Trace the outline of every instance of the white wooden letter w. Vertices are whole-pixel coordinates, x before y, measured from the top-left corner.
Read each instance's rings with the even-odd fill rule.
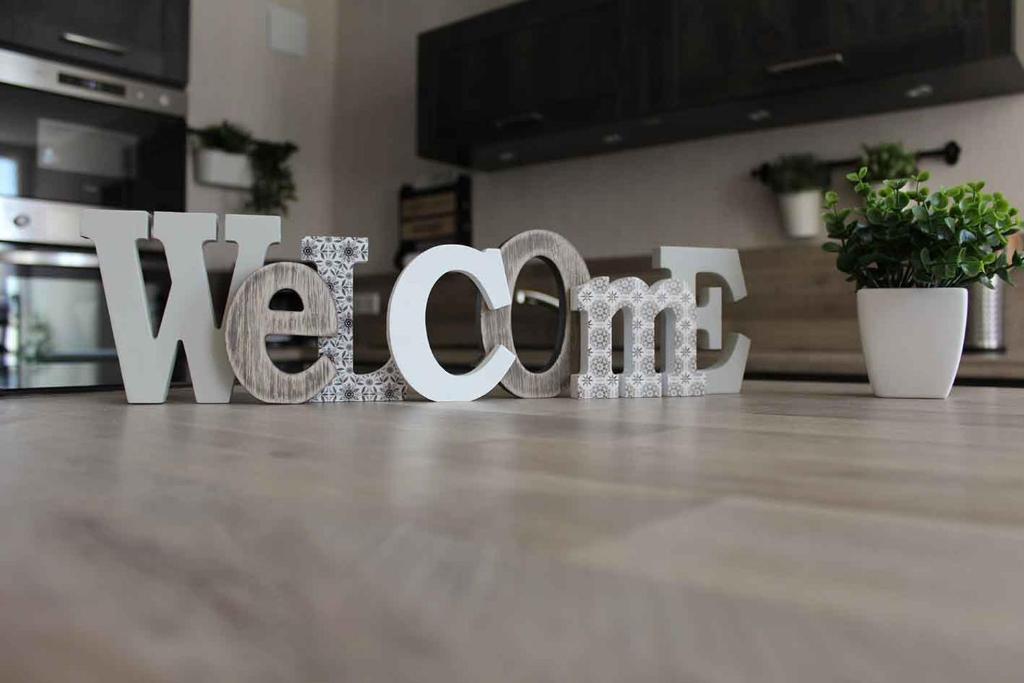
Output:
[[[82,212],[80,234],[95,243],[122,376],[129,403],[163,403],[166,399],[179,340],[186,353],[196,401],[200,403],[227,403],[230,399],[234,377],[226,352],[223,333],[215,319],[203,253],[203,244],[217,239],[217,214],[155,212],[151,236],[149,214],[141,211],[88,210]],[[225,220],[225,240],[239,244],[228,300],[248,276],[263,265],[268,246],[280,241],[280,218],[271,216],[226,215]],[[150,321],[136,240],[151,237],[163,243],[171,281],[171,286],[158,334],[154,335]]]

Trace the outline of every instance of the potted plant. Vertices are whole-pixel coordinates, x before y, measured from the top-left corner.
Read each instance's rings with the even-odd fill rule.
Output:
[[[273,142],[255,139],[244,127],[224,121],[220,124],[192,131],[199,143],[196,153],[195,175],[198,182],[222,187],[250,190],[250,195],[245,208],[261,214],[287,214],[288,203],[297,200],[296,186],[288,160],[299,148],[291,142]]]
[[[783,156],[768,166],[763,178],[777,196],[783,228],[787,235],[796,238],[810,238],[820,234],[821,222],[822,193],[828,185],[828,168],[810,154]]]
[[[862,145],[862,152],[859,166],[869,169],[865,180],[877,189],[885,179],[910,178],[916,175],[918,171],[916,156],[912,153],[905,150],[901,143],[882,143],[874,146]]]
[[[253,175],[248,153],[252,140],[251,133],[240,126],[224,121],[222,123],[193,131],[199,143],[195,153],[195,175],[197,181],[204,184],[237,189],[252,187]]]
[[[827,192],[824,218],[830,240],[822,248],[836,254],[838,270],[856,285],[859,328],[868,374],[875,395],[884,397],[941,398],[948,396],[959,365],[967,315],[967,284],[978,281],[991,287],[994,277],[1010,282],[1010,271],[1024,262],[1019,253],[1006,254],[1008,238],[1019,231],[1019,213],[1000,193],[986,194],[980,181],[932,192],[923,184],[929,177],[925,171],[907,179],[887,179],[878,190],[869,186],[867,167],[847,176],[864,205],[856,211],[837,208],[838,194]]]

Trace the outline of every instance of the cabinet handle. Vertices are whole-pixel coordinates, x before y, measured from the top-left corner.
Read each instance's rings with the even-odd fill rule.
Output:
[[[493,120],[493,125],[500,130],[504,128],[538,124],[544,121],[544,116],[540,112],[534,111],[516,114]]]
[[[123,55],[128,52],[127,48],[121,45],[111,42],[83,35],[70,32],[63,32],[60,37],[66,42],[85,47],[91,48],[118,55]]]
[[[828,54],[781,62],[767,66],[766,71],[772,75],[778,75],[824,65],[842,65],[845,63],[844,56],[841,52],[834,52]]]

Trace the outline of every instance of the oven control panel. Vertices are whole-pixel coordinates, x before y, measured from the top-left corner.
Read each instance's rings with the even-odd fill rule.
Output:
[[[0,48],[0,82],[13,85],[77,97],[180,117],[184,117],[187,110],[187,97],[185,91],[172,87],[126,78],[28,55]]]

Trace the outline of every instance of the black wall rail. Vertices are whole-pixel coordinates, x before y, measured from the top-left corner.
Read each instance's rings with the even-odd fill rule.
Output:
[[[941,147],[927,150],[921,150],[914,153],[916,159],[936,158],[941,159],[948,165],[955,165],[959,160],[962,149],[956,141],[950,141]],[[854,170],[861,164],[860,156],[834,160],[823,160],[821,165],[832,171],[842,168]],[[751,176],[767,183],[771,174],[771,163],[766,162],[751,170]]]

